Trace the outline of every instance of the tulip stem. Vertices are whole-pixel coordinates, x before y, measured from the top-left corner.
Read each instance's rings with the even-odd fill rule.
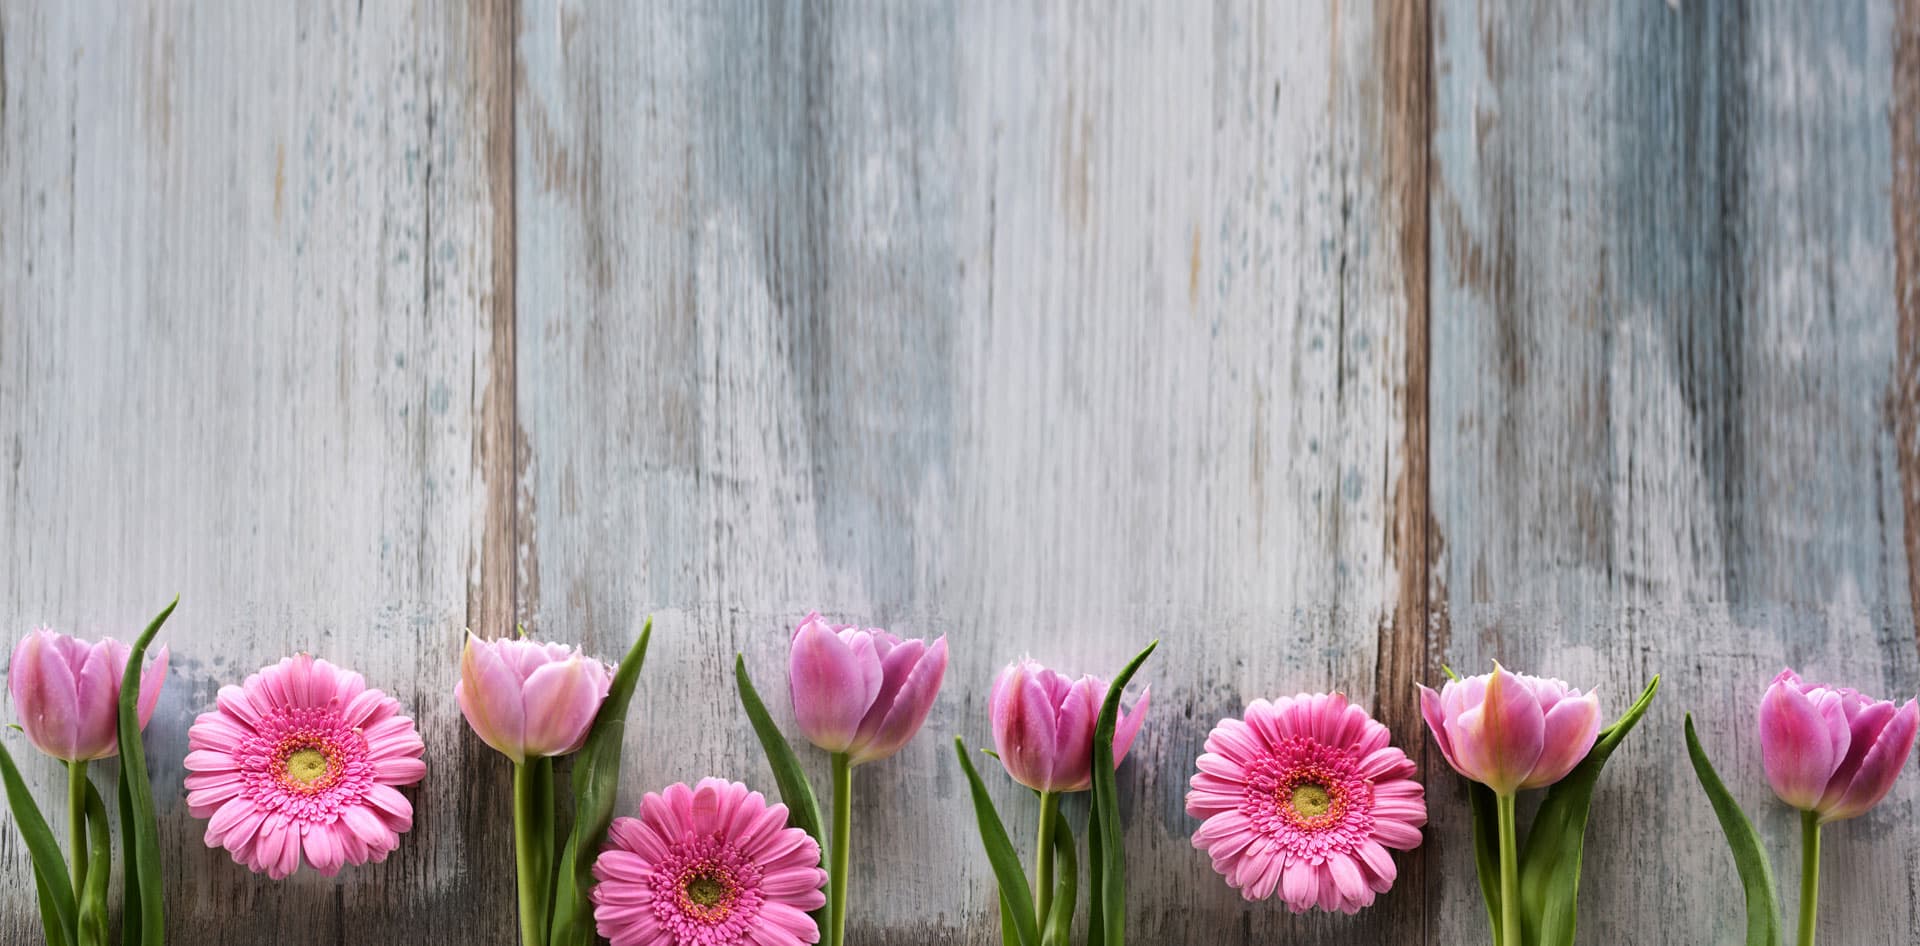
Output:
[[[80,760],[67,762],[69,777],[69,835],[71,854],[71,879],[76,901],[81,896],[88,867],[88,845],[86,812],[87,762]]]
[[[844,946],[849,882],[851,815],[851,763],[847,753],[832,753],[832,780],[833,794],[832,841],[829,850],[829,916],[828,946]]]
[[[517,875],[521,946],[546,946],[548,894],[551,878],[553,794],[551,761],[547,759],[530,759],[514,765],[514,834]]]
[[[1803,840],[1801,888],[1799,909],[1798,946],[1813,946],[1815,938],[1819,890],[1819,877],[1821,842],[1821,827],[1818,812],[1805,810],[1802,814],[1802,830]]]
[[[1051,908],[1054,891],[1054,867],[1055,863],[1053,840],[1058,819],[1059,794],[1042,790],[1039,794],[1040,803],[1039,820],[1036,844],[1035,903],[1036,921],[1044,928]]]
[[[1515,816],[1515,796],[1508,794],[1497,795],[1497,808],[1501,905],[1501,936],[1499,941],[1506,946],[1520,946],[1522,934],[1517,884],[1518,862]]]

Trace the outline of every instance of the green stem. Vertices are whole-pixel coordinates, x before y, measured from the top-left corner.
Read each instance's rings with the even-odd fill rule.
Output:
[[[828,924],[827,946],[844,946],[848,895],[851,821],[851,764],[847,753],[833,753],[832,758],[833,812],[832,817],[832,839],[830,848]]]
[[[1813,946],[1815,938],[1819,891],[1819,876],[1821,841],[1821,827],[1818,813],[1805,810],[1802,814],[1802,834],[1803,840],[1801,888],[1799,909],[1798,946]]]
[[[549,887],[552,838],[540,828],[551,823],[552,811],[540,811],[540,799],[551,792],[543,792],[540,782],[543,771],[550,779],[552,770],[543,766],[540,760],[529,760],[514,767],[514,834],[522,946],[545,946],[547,927],[547,891]]]
[[[69,796],[71,867],[71,880],[76,902],[82,893],[88,866],[88,844],[86,810],[87,761],[68,761],[69,783]]]
[[[1050,912],[1054,891],[1054,868],[1055,864],[1053,841],[1058,817],[1059,797],[1056,793],[1041,791],[1040,796],[1040,810],[1035,852],[1036,864],[1034,902],[1037,922],[1044,928]]]
[[[1519,898],[1517,887],[1518,861],[1515,818],[1515,798],[1511,795],[1500,795],[1496,797],[1500,864],[1501,910],[1501,943],[1505,946],[1520,946],[1522,933],[1520,921]]]

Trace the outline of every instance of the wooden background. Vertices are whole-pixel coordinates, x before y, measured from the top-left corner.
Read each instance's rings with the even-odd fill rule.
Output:
[[[1584,944],[1724,944],[1741,923],[1735,875],[1681,750],[1685,710],[1773,846],[1791,905],[1793,817],[1766,790],[1751,727],[1759,691],[1784,662],[1886,696],[1920,692],[1920,0],[1128,2],[91,2],[5,0],[0,19],[0,602],[8,640],[37,624],[125,636],[177,591],[173,670],[151,732],[175,943],[509,944],[513,931],[508,766],[468,733],[451,698],[461,627],[503,634],[513,622],[617,656],[650,613],[659,627],[629,733],[626,795],[713,773],[771,786],[728,687],[735,651],[779,695],[787,630],[808,608],[950,640],[954,663],[926,733],[894,761],[859,769],[855,944],[995,944],[993,894],[947,741],[987,742],[984,697],[996,668],[1021,655],[1106,674],[1155,635],[1153,718],[1123,775],[1137,943],[1485,943],[1461,786],[1418,726],[1412,683],[1492,659],[1598,686],[1613,713],[1656,671],[1667,687],[1600,784],[1585,869]],[[221,685],[300,648],[355,666],[412,709],[430,746],[415,830],[387,864],[272,883],[205,849],[179,789],[186,727]],[[1183,787],[1210,724],[1256,697],[1334,687],[1372,705],[1424,767],[1434,820],[1394,891],[1361,917],[1302,917],[1238,899],[1189,846]],[[1823,943],[1920,945],[1920,781],[1912,769],[1880,809],[1828,832]],[[0,943],[37,943],[23,849],[0,824]],[[28,778],[57,798],[56,765],[27,750]]]

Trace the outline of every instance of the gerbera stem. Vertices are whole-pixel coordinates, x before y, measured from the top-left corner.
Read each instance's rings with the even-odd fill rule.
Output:
[[[1501,915],[1501,942],[1507,946],[1520,946],[1522,936],[1517,885],[1518,861],[1515,818],[1515,797],[1511,795],[1497,795],[1498,840],[1500,863]]]
[[[1054,890],[1054,859],[1053,842],[1058,817],[1059,797],[1057,793],[1042,791],[1040,795],[1039,824],[1037,834],[1035,854],[1036,861],[1035,902],[1036,921],[1044,928],[1051,908]]]
[[[829,876],[828,946],[844,946],[849,881],[851,814],[851,764],[847,753],[833,753],[832,761],[833,808]]]
[[[522,946],[545,946],[548,923],[547,911],[553,843],[552,834],[552,772],[550,759],[531,759],[514,765],[514,833]]]
[[[1799,909],[1798,946],[1813,946],[1815,938],[1819,891],[1819,876],[1821,841],[1821,827],[1818,813],[1805,810],[1802,814],[1802,833],[1803,839],[1801,887]]]
[[[71,853],[71,880],[76,902],[81,895],[88,866],[88,845],[86,811],[87,761],[69,761],[68,765],[69,779],[69,837]]]

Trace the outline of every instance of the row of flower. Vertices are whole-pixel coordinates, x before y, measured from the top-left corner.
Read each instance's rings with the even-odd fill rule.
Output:
[[[616,945],[843,944],[850,906],[851,768],[892,757],[917,734],[936,700],[947,664],[946,640],[903,640],[879,629],[831,624],[812,613],[792,633],[788,680],[794,718],[807,740],[830,755],[830,811],[825,815],[797,757],[755,691],[742,657],[735,665],[738,696],[774,771],[781,804],[737,782],[714,777],[646,794],[635,817],[614,817],[624,723],[651,634],[650,622],[617,666],[555,643],[467,638],[453,696],[476,736],[510,760],[522,946],[587,946],[596,932]],[[423,740],[397,701],[340,666],[300,653],[223,688],[190,728],[185,798],[209,845],[278,880],[305,864],[330,877],[346,865],[385,860],[412,825],[412,805],[398,789],[426,776]],[[1211,732],[1191,778],[1186,810],[1200,821],[1191,841],[1248,901],[1277,897],[1293,910],[1360,911],[1395,883],[1394,852],[1418,847],[1428,807],[1412,761],[1366,711],[1333,692],[1258,700]],[[46,940],[53,946],[111,943],[108,920],[113,828],[88,763],[120,755],[117,797],[123,888],[119,942],[162,944],[165,922],[154,806],[140,734],[153,713],[166,672],[167,648],[144,657],[172,604],[131,645],[34,631],[14,647],[7,682],[27,740],[69,767],[67,855],[1,745],[0,775],[32,862]],[[1115,772],[1147,719],[1149,688],[1128,705],[1122,693],[1155,648],[1150,644],[1112,680],[1067,676],[1023,659],[996,677],[989,702],[994,757],[1038,809],[1030,877],[964,741],[954,743],[998,891],[1004,942],[1024,946],[1067,946],[1075,927],[1085,864],[1083,943],[1122,946],[1127,918],[1124,849]],[[1571,946],[1588,809],[1601,768],[1646,711],[1659,685],[1657,676],[1620,719],[1603,727],[1599,698],[1557,680],[1512,673],[1496,664],[1490,673],[1420,690],[1423,717],[1444,758],[1469,784],[1477,864],[1495,946]],[[1757,730],[1767,777],[1780,799],[1803,812],[1803,865],[1797,942],[1813,943],[1821,825],[1866,813],[1888,793],[1914,745],[1920,710],[1782,672],[1760,696]],[[1746,894],[1749,946],[1783,943],[1784,929],[1764,845],[1701,751],[1689,717],[1685,734],[1695,772],[1725,832]],[[1515,798],[1532,789],[1546,791],[1521,845]],[[1060,798],[1090,791],[1086,820],[1070,825]],[[563,805],[554,760],[571,757]]]

